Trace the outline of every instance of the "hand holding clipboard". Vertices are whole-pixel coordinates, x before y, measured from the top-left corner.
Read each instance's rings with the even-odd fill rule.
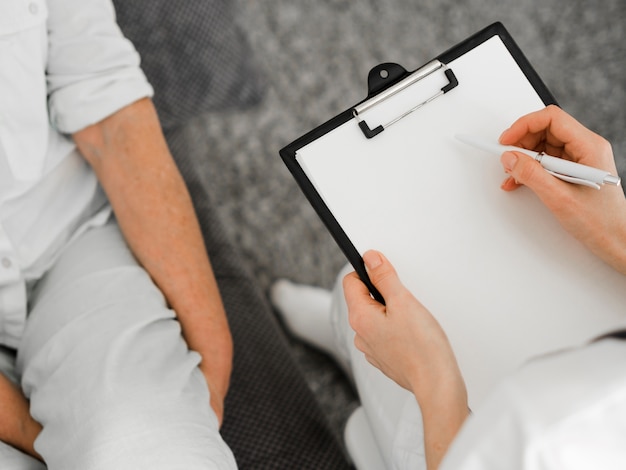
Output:
[[[396,64],[381,64],[370,72],[368,97],[280,150],[281,157],[354,268],[376,297],[382,300],[369,281],[361,255],[372,248],[385,253],[408,288],[433,312],[447,333],[466,380],[472,406],[481,401],[495,382],[532,356],[578,344],[626,324],[621,312],[626,299],[624,279],[585,250],[576,239],[566,233],[530,191],[523,190],[513,198],[494,184],[503,174],[499,161],[458,141],[454,136],[461,133],[496,142],[500,133],[518,118],[556,101],[502,25],[496,23],[437,57],[418,71],[408,72]],[[534,293],[524,298],[514,295],[519,290]]]

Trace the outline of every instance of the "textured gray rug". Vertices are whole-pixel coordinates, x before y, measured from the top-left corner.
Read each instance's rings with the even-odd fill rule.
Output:
[[[209,114],[193,121],[185,130],[187,137],[194,140],[198,157],[206,159],[206,176],[228,229],[265,289],[278,277],[329,288],[345,260],[281,162],[277,151],[289,142],[365,97],[367,72],[381,62],[398,62],[411,71],[493,21],[502,21],[564,109],[612,142],[622,176],[626,176],[626,85],[626,0],[537,0],[334,0],[320,1],[290,0],[238,1],[238,21],[245,30],[268,87],[264,100],[254,109]],[[293,349],[338,433],[356,403],[355,395],[332,363],[322,355],[293,340]]]

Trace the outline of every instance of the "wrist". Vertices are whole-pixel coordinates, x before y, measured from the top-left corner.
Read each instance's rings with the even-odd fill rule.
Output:
[[[37,458],[41,458],[34,449],[34,441],[42,429],[40,424],[32,418],[30,414],[29,403],[19,388],[0,373],[0,440],[16,448]]]
[[[44,461],[34,448],[34,443],[42,428],[40,424],[33,419],[29,414],[22,421],[20,428],[20,433],[22,437],[21,442],[17,446],[21,450],[38,459]]]
[[[427,469],[437,469],[439,465],[469,414],[469,410],[465,385],[461,380],[460,385],[457,381],[451,382],[442,382],[430,389],[431,393],[421,396],[418,400],[422,414],[424,430],[424,437]]]
[[[466,386],[461,376],[460,372],[448,374],[440,374],[428,380],[426,386],[413,387],[412,390],[424,414],[434,410],[436,415],[440,410],[449,408],[455,410],[468,410],[468,399]]]
[[[615,217],[612,224],[604,230],[597,230],[595,245],[590,247],[594,253],[617,271],[626,275],[626,200],[621,207],[622,210],[620,216],[624,213],[625,217]],[[621,190],[622,188],[615,188]]]

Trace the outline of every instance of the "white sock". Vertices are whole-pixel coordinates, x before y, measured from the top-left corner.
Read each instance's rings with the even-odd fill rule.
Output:
[[[272,285],[270,292],[270,300],[278,312],[288,330],[296,337],[336,358],[337,352],[330,318],[331,308],[331,292],[318,287],[296,284],[282,278]]]

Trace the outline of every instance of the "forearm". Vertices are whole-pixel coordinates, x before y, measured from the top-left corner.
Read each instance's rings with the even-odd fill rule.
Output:
[[[162,291],[177,315],[189,347],[202,355],[202,371],[216,379],[209,386],[213,395],[225,395],[232,362],[232,343],[223,306],[189,194],[165,143],[151,100],[144,99],[127,107],[96,125],[89,127],[73,135],[79,149],[92,166],[109,198],[121,229],[132,251]]]
[[[506,152],[500,157],[505,171],[510,175],[501,187],[509,192],[523,185],[529,187],[541,200],[566,230],[592,251],[596,255],[621,273],[626,274],[626,201],[622,187],[606,185],[599,190],[595,190],[563,182],[546,173],[532,158],[517,152]],[[572,117],[556,106],[549,106],[541,110],[521,117],[500,136],[500,143],[507,145],[520,145],[526,148],[544,150],[550,154],[617,174],[612,147],[607,140],[586,128]]]
[[[414,394],[420,406],[423,420],[426,461],[429,470],[437,469],[448,448],[468,415],[468,404],[466,387],[452,349],[445,333],[437,321],[423,305],[404,287],[391,263],[380,253],[372,250],[364,253],[363,258],[371,280],[387,302],[384,306],[371,297],[368,289],[355,272],[348,275],[343,280],[344,292],[348,308],[350,324],[355,332],[354,345],[364,353],[367,360],[393,380]]]
[[[626,213],[626,203],[624,201],[621,213],[614,213],[613,225],[606,230],[596,230],[595,236],[593,243],[589,243],[589,249],[620,273],[626,275],[626,217],[622,216]],[[601,190],[607,190],[621,191],[621,188],[604,188]]]
[[[34,443],[35,439],[41,430],[41,426],[30,415],[28,402],[20,390],[3,375],[0,372],[0,440],[16,448],[37,458],[41,459],[34,449]]]
[[[437,470],[449,447],[468,416],[468,409],[465,388],[450,387],[448,388],[439,388],[427,397],[423,396],[418,399],[422,412],[424,431],[424,441],[426,461],[428,470]]]
[[[444,352],[449,352],[430,358],[427,365],[411,373],[409,380],[409,388],[414,394],[420,406],[423,422],[425,455],[428,470],[437,470],[447,451],[469,414],[468,398],[466,386],[445,335],[432,337],[433,344],[440,343],[434,350]]]

